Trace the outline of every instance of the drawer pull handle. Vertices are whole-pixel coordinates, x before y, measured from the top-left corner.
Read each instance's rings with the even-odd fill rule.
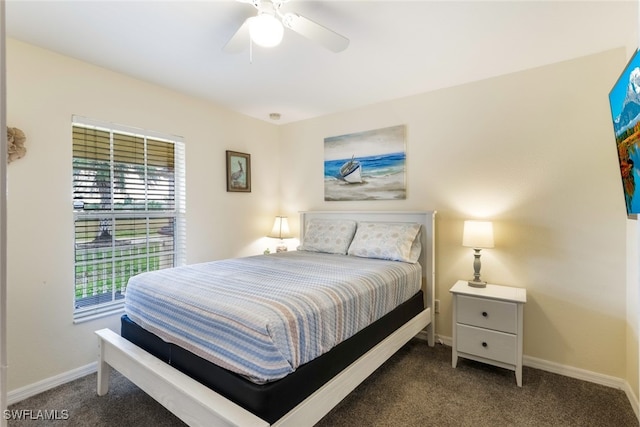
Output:
[[[485,311],[483,311],[482,314],[483,317],[488,317],[488,313]]]
[[[485,342],[482,342],[482,346],[485,348],[489,345]]]

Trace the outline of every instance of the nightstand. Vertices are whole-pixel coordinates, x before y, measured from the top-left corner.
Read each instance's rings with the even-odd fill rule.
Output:
[[[526,302],[526,289],[488,284],[483,288],[470,287],[466,281],[460,280],[449,290],[453,295],[453,329],[452,366],[456,368],[458,357],[462,357],[515,371],[517,385],[522,387],[523,325],[523,307]]]

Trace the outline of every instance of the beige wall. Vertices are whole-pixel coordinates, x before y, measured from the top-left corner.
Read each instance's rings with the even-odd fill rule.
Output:
[[[525,312],[524,352],[528,356],[620,378],[626,377],[626,216],[612,132],[607,95],[626,61],[625,49],[617,50],[462,86],[419,95],[282,127],[282,158],[291,167],[282,171],[283,208],[291,215],[300,209],[437,209],[437,296],[442,302],[436,331],[447,338],[451,336],[451,300],[448,290],[456,280],[472,276],[472,250],[461,247],[462,220],[479,217],[495,220],[496,248],[483,251],[483,278],[493,283],[525,287],[529,291]],[[403,201],[331,202],[323,201],[323,138],[399,124],[407,125],[407,199]]]
[[[636,415],[639,415],[640,407],[640,342],[639,338],[640,326],[640,259],[639,255],[640,239],[640,229],[637,218],[627,221],[627,308],[626,312],[627,318],[627,332],[626,336],[627,350],[626,377],[635,396],[635,405]],[[627,43],[627,57],[631,58],[640,42],[640,35],[637,24],[640,23],[640,8],[638,8],[638,1],[635,1],[636,13],[636,29],[629,35],[635,38]]]
[[[71,118],[73,114],[183,136],[186,142],[187,182],[187,261],[191,263],[218,258],[261,253],[267,243],[260,238],[266,234],[277,211],[278,188],[273,176],[278,164],[277,147],[278,130],[276,126],[235,114],[207,103],[10,39],[7,46],[8,125],[22,129],[27,135],[27,156],[8,166],[8,337],[9,391],[95,362],[97,353],[97,341],[92,331],[106,326],[119,331],[118,316],[76,325],[72,324],[73,300],[73,239],[71,175]],[[252,193],[226,193],[225,153],[229,149],[252,154]]]
[[[621,49],[493,79],[388,102],[330,116],[277,127],[236,114],[201,101],[9,39],[7,49],[8,125],[22,128],[27,135],[28,156],[9,165],[8,317],[9,391],[94,362],[96,351],[93,330],[104,327],[119,328],[117,317],[72,325],[72,247],[70,119],[75,114],[184,136],[187,146],[187,186],[188,262],[254,254],[273,244],[262,237],[279,209],[291,218],[292,229],[296,229],[299,209],[437,209],[437,296],[441,301],[437,332],[446,337],[451,335],[451,301],[448,290],[455,280],[471,276],[472,252],[460,246],[463,219],[483,216],[495,221],[496,249],[483,251],[483,277],[491,282],[526,287],[530,298],[525,309],[525,355],[627,380],[638,396],[637,326],[627,311],[637,309],[637,290],[626,283],[635,270],[627,258],[636,246],[627,243],[636,226],[626,221],[606,96],[628,56]],[[323,141],[324,137],[395,125],[407,124],[407,200],[391,202],[323,202]],[[252,154],[253,192],[249,194],[225,192],[224,152],[227,148]]]
[[[638,274],[640,263],[640,259],[638,249],[640,242],[640,229],[636,220],[628,220],[627,225],[627,299],[626,310],[627,320],[626,343],[626,363],[627,373],[625,378],[630,385],[633,392],[636,397],[636,407],[640,407],[640,373],[639,338],[640,290],[640,280]]]

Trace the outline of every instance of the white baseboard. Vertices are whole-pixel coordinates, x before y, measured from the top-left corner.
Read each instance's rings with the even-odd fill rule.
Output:
[[[620,389],[624,391],[637,417],[640,419],[639,402],[638,396],[636,396],[628,382],[622,379],[560,364],[524,355],[523,360],[523,365],[534,368],[614,388]],[[47,379],[9,392],[7,397],[8,405],[10,405],[58,386],[93,373],[97,371],[97,361],[87,365]],[[435,339],[436,343],[446,345],[450,347],[452,344],[452,338],[436,335]],[[427,333],[423,330],[415,337],[427,341]]]
[[[17,403],[25,399],[49,390],[58,386],[72,381],[93,373],[97,371],[97,362],[92,363],[35,383],[10,391],[7,396],[7,403],[10,405]]]
[[[624,385],[625,381],[619,378],[596,373],[582,369],[560,364],[537,358],[525,355],[523,358],[523,365],[526,366],[578,379],[591,382],[610,387],[620,389],[624,389]]]
[[[628,399],[637,418],[640,418],[638,402],[638,398],[634,393],[629,383],[623,379],[593,372],[582,369],[556,363],[524,355],[523,358],[523,365],[569,377],[578,379],[606,386],[623,390],[627,396]]]
[[[436,334],[435,336],[435,340],[436,344],[442,344],[451,347],[452,343],[451,338],[446,337],[442,337]],[[426,331],[422,329],[416,336],[416,338],[421,340],[428,341],[428,335]]]
[[[524,355],[523,358],[523,365],[537,369],[598,384],[623,390],[627,397],[637,418],[640,418],[639,401],[638,396],[635,395],[630,385],[626,380],[581,369],[545,360]],[[448,346],[452,346],[452,338],[436,335],[436,342]],[[417,338],[426,340],[426,333],[421,331]]]
[[[640,422],[640,410],[639,406],[640,400],[634,393],[630,385],[625,380],[625,386],[624,390],[636,415]]]

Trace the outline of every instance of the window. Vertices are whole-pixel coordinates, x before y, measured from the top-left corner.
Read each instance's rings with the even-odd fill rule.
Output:
[[[184,265],[185,243],[184,208],[185,204],[184,145],[181,138],[159,135],[151,132],[104,123],[74,116],[72,126],[73,156],[73,206],[75,241],[74,321],[88,320],[122,310],[127,282],[130,277],[143,272]]]

